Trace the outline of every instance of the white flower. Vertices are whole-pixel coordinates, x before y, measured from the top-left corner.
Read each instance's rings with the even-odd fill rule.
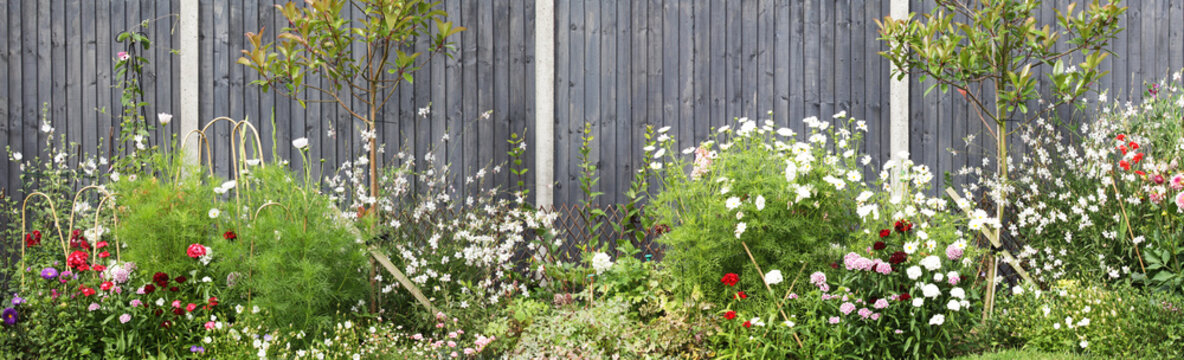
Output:
[[[740,206],[741,204],[741,200],[737,197],[731,197],[726,200],[725,205],[729,210],[733,210]]]
[[[215,219],[219,217],[221,213],[219,209],[215,208],[209,210],[208,215],[211,219]]]
[[[660,170],[664,167],[663,166],[661,162],[655,162],[657,161],[650,163],[650,168],[654,170]]]
[[[795,326],[796,325],[794,322],[786,320],[786,321],[783,322],[783,326],[784,325],[791,328]]]
[[[745,232],[747,227],[746,223],[742,222],[741,222],[737,224],[735,231],[735,236],[738,240],[744,232]]]
[[[1025,291],[1024,290],[1021,285],[1017,285],[1012,288],[1013,295],[1019,295],[1023,293]]]
[[[935,298],[941,294],[940,290],[935,284],[926,284],[921,287],[922,292],[924,297],[931,298]]]
[[[1085,340],[1081,340],[1079,344],[1081,348],[1085,349],[1086,348],[1088,347],[1089,343],[1089,342]]]
[[[174,115],[162,112],[158,114],[158,119],[159,123],[163,126],[167,126],[171,121]]]
[[[958,287],[956,287],[950,290],[950,296],[956,298],[960,299],[964,299],[965,297],[965,292],[962,288]]]
[[[758,326],[764,326],[766,325],[759,317],[755,317],[749,320],[749,321],[751,325]]]
[[[785,173],[785,177],[786,181],[790,183],[794,183],[798,174],[798,167],[796,163],[787,159],[786,164]]]
[[[933,281],[935,282],[939,282],[943,281],[944,277],[944,275],[943,274],[939,272],[935,272],[933,275]]]
[[[909,267],[906,271],[906,273],[910,280],[915,280],[921,276],[922,274],[921,270],[922,271],[920,267],[914,265],[914,266]]]
[[[947,304],[947,309],[957,312],[961,309],[961,304],[957,301],[959,300],[951,299]]]
[[[15,161],[20,161],[23,159],[23,155],[19,152],[16,152],[12,153],[12,160]]]
[[[911,242],[906,242],[903,246],[903,248],[904,252],[911,255],[911,254],[915,253],[918,248],[918,243],[915,241],[909,241]]]
[[[781,283],[783,280],[783,276],[780,270],[772,270],[764,275],[765,282],[769,285],[775,285]]]
[[[307,138],[301,137],[303,138],[299,138],[292,141],[292,145],[296,148],[300,150],[306,150],[308,147],[309,142]]]
[[[592,262],[592,266],[598,275],[611,268],[613,264],[610,256],[603,252],[597,252],[593,257]]]
[[[761,195],[758,195],[754,201],[755,206],[758,211],[762,210],[765,208],[766,202],[765,198]]]
[[[670,126],[664,126],[666,127],[659,128],[656,132],[660,134],[668,132],[671,128]]]
[[[935,314],[929,321],[930,326],[931,325],[935,325],[939,326],[943,324],[945,320],[945,318],[943,314]]]
[[[924,298],[919,297],[915,297],[912,301],[912,305],[915,307],[920,307],[924,305]]]
[[[931,271],[940,270],[941,264],[940,258],[934,255],[929,256],[924,258],[918,263],[922,266]]]
[[[666,150],[665,148],[659,148],[654,154],[653,158],[656,159],[660,158],[665,154]]]
[[[796,133],[792,130],[788,128],[781,128],[777,130],[777,134],[784,137],[791,137],[796,135]]]

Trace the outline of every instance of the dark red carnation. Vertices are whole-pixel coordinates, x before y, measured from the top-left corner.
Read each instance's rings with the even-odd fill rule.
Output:
[[[832,262],[830,265],[830,267],[834,269],[838,269],[839,268],[839,264],[836,262]]]
[[[738,275],[734,273],[727,273],[722,277],[720,281],[726,285],[729,286],[735,286],[737,282],[738,284],[739,279]]]
[[[185,314],[185,311],[181,308],[174,308],[172,311],[174,314],[179,316]]]
[[[180,291],[179,290],[179,288],[175,286],[169,288],[169,291],[174,292]]]
[[[149,294],[153,293],[156,289],[156,287],[154,285],[150,284],[146,285],[145,285],[143,289],[145,294]]]
[[[901,301],[906,301],[912,298],[911,297],[908,293],[903,293],[898,296],[898,300]]]
[[[237,234],[233,231],[226,231],[223,236],[225,240],[233,240],[237,239]]]
[[[175,278],[174,281],[178,283],[184,283],[187,281],[187,277],[186,277],[182,275]]]
[[[108,268],[104,265],[94,265],[94,267],[93,267],[96,272],[101,272],[106,270]]]
[[[724,315],[725,318],[729,320],[730,320],[734,319],[737,315],[738,314],[734,311],[728,310]]]
[[[217,297],[210,297],[208,301],[208,306],[213,307],[213,306],[217,306],[219,302],[218,301]]]
[[[907,254],[902,251],[896,251],[890,256],[889,260],[889,264],[896,265],[907,261]]]
[[[162,287],[163,287],[167,284],[169,280],[169,276],[165,273],[161,272],[158,272],[154,274],[153,278],[153,282],[158,283],[156,284]]]
[[[157,309],[153,311],[154,315],[159,316],[163,315],[163,310],[161,309]]]
[[[170,321],[165,321],[161,323],[160,327],[163,328],[170,328],[172,324]]]
[[[886,248],[886,244],[885,243],[881,241],[878,241],[874,243],[873,248],[875,250],[882,250]]]
[[[751,321],[745,321],[743,324],[744,327],[747,328],[751,328],[752,324],[751,325]]]

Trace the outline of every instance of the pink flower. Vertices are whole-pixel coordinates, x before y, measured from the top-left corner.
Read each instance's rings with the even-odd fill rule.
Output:
[[[458,357],[458,353],[454,351],[450,353],[450,355],[453,359],[454,358]]]
[[[1180,192],[1176,197],[1175,202],[1178,207],[1182,210],[1184,210],[1184,192]]]
[[[888,301],[882,298],[876,301],[873,306],[876,309],[883,309],[889,306],[889,305]]]
[[[454,340],[458,336],[456,332],[452,332],[448,334],[449,338],[453,338]]]
[[[187,250],[187,255],[192,258],[199,258],[207,254],[205,247],[200,244],[193,243],[189,246]]]
[[[874,321],[879,319],[881,315],[880,313],[875,313],[871,315],[871,319]]]
[[[948,259],[951,260],[957,260],[963,256],[963,250],[953,244],[947,246],[945,251]]]
[[[88,307],[88,311],[95,311],[101,309],[101,307],[99,304],[95,303],[91,303]]]
[[[799,296],[795,293],[791,293],[789,296],[789,299],[797,299],[798,297]]]
[[[1172,189],[1177,190],[1184,190],[1184,174],[1178,174],[1173,176],[1171,180],[1171,185]]]
[[[820,285],[826,283],[827,279],[825,273],[820,272],[816,272],[810,275],[810,280],[812,284],[816,285]]]
[[[436,328],[444,328],[444,323],[437,323],[436,326]]]
[[[125,51],[121,51],[117,53],[117,56],[120,61],[126,61],[130,59],[130,55],[126,52]]]
[[[861,308],[858,312],[858,313],[862,318],[866,319],[872,315],[872,311],[866,308]]]
[[[211,330],[215,329],[216,325],[216,323],[212,321],[209,321],[204,324],[205,329],[210,330]]]
[[[138,299],[134,299],[130,301],[129,305],[133,307],[133,308],[136,307],[142,306],[142,304],[141,300]]]
[[[952,286],[957,285],[960,281],[960,277],[956,274],[952,275],[954,276],[948,276],[947,281],[948,279],[948,283]]]
[[[841,304],[839,310],[845,315],[849,314],[853,311],[855,310],[855,305],[849,302],[844,302],[846,303]]]
[[[886,275],[890,274],[893,270],[891,264],[881,261],[880,259],[876,259],[876,263],[874,267],[875,271],[881,274]]]
[[[131,315],[126,313],[123,313],[119,318],[120,323],[126,323],[130,321],[131,319]]]
[[[421,334],[418,333],[413,335],[410,337],[414,340],[422,340],[423,338],[422,334]]]
[[[828,319],[830,324],[836,324],[840,323],[841,319],[837,316],[833,316]]]
[[[466,355],[473,355],[477,352],[472,348],[465,348],[462,352]]]
[[[183,303],[179,300],[174,300],[173,304],[172,302],[172,307],[177,308],[181,308],[182,304]]]
[[[448,347],[453,348],[455,348],[457,345],[457,343],[451,340],[447,342]]]
[[[1159,204],[1166,198],[1166,194],[1164,194],[1154,191],[1153,191],[1149,193],[1149,199],[1152,203],[1157,205]]]

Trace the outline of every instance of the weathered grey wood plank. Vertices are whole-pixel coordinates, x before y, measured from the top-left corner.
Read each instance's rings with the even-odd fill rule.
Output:
[[[492,1],[480,2],[478,13],[479,18],[477,24],[479,41],[478,60],[478,105],[481,111],[493,110],[495,115],[502,110],[496,108],[495,98],[494,67],[494,50],[495,43],[493,7]],[[478,127],[480,152],[479,159],[481,166],[490,166],[494,160],[495,142],[499,140],[493,137],[494,119],[489,119],[480,122]],[[491,183],[487,182],[487,187]]]
[[[1168,39],[1165,48],[1170,50],[1169,61],[1170,67],[1172,74],[1184,68],[1184,3],[1177,1],[1169,1],[1169,12],[1168,17],[1169,23],[1164,24],[1168,26]]]
[[[83,138],[83,148],[96,149],[101,139],[107,139],[110,133],[108,126],[100,125],[96,109],[98,105],[97,100],[97,77],[96,20],[96,4],[92,2],[84,2],[82,6],[81,21],[82,19],[81,37],[82,57],[81,76],[82,94],[81,99],[81,110],[83,125],[83,130],[86,134]],[[36,129],[36,123],[26,124],[27,129]],[[31,147],[26,142],[26,148]],[[31,141],[27,137],[25,141]]]
[[[677,126],[679,111],[678,105],[679,97],[679,77],[680,37],[678,24],[679,20],[676,6],[673,1],[662,1],[661,7],[662,29],[662,38],[661,75],[660,79],[662,98],[660,104],[661,120],[654,125],[659,128],[666,126]],[[669,134],[677,138],[677,131]]]
[[[821,79],[822,69],[820,62],[820,56],[811,56],[807,54],[822,54],[823,50],[820,41],[822,29],[820,21],[821,13],[819,2],[825,0],[807,0],[804,5],[805,9],[804,17],[805,21],[804,35],[805,45],[804,53],[805,61],[804,69],[805,77],[804,89],[806,110],[804,116],[821,116],[821,84],[825,79]],[[804,135],[805,131],[799,132]]]
[[[615,71],[615,88],[617,92],[615,132],[613,136],[616,143],[614,162],[610,167],[615,168],[616,183],[620,186],[616,192],[620,203],[628,200],[624,193],[627,189],[632,180],[632,154],[636,146],[631,137],[634,118],[632,105],[634,89],[631,82],[634,69],[633,64],[633,40],[634,33],[631,1],[622,1],[618,0],[616,4],[617,8],[617,22],[618,30],[615,34],[617,55]]]
[[[757,112],[755,101],[759,96],[759,84],[757,80],[758,63],[756,57],[760,40],[758,29],[757,0],[745,0],[740,3],[740,10],[741,22],[739,27],[741,39],[739,58],[740,71],[739,73],[741,81],[737,92],[740,102],[740,109],[732,116],[748,117],[754,119],[759,119],[761,115]]]
[[[744,110],[742,101],[746,94],[742,70],[744,36],[743,35],[743,25],[745,20],[742,16],[742,2],[739,6],[734,2],[730,2],[730,10],[726,12],[725,55],[726,107],[723,117],[728,121],[741,116]]]
[[[14,117],[9,113],[13,96],[11,74],[15,71],[10,65],[13,51],[9,44],[9,38],[13,33],[12,27],[20,25],[8,16],[9,6],[0,6],[0,18],[6,22],[0,27],[5,30],[5,34],[0,34],[0,148],[8,149],[18,153],[22,147],[19,139],[22,126],[12,121]],[[10,158],[5,151],[3,164],[0,169],[5,171],[3,176],[0,176],[0,189],[6,190],[5,195],[14,198],[19,198],[19,165]]]
[[[695,122],[694,111],[695,101],[696,77],[694,71],[694,62],[695,58],[694,47],[695,36],[694,27],[694,3],[690,1],[682,1],[674,4],[678,13],[678,28],[679,42],[678,55],[679,59],[678,68],[678,116],[676,121],[670,122],[666,125],[673,127],[671,134],[677,141],[675,149],[679,149],[687,147],[694,143],[693,133]]]
[[[755,49],[756,65],[755,73],[756,77],[757,95],[752,116],[758,119],[770,119],[769,113],[774,110],[774,85],[775,77],[773,59],[776,46],[775,8],[773,8],[772,0],[759,0],[756,11],[757,17],[757,40]]]
[[[836,43],[839,30],[837,24],[836,9],[839,5],[832,1],[821,1],[820,38],[821,54],[820,63],[820,111],[819,116],[822,121],[833,121],[832,115],[837,112],[835,107],[836,69],[840,60],[836,58]]]
[[[463,175],[468,176],[472,174],[480,167],[478,155],[480,134],[476,131],[479,118],[479,112],[484,110],[478,107],[477,77],[478,69],[477,63],[478,53],[478,12],[477,2],[464,1],[462,7],[459,24],[466,26],[468,30],[460,34],[461,40],[461,50],[460,57],[463,69],[463,92],[464,106],[462,134],[463,150]],[[466,184],[465,193],[471,193],[469,186]]]
[[[790,84],[788,89],[789,105],[788,123],[791,129],[795,129],[799,133],[803,133],[804,124],[800,121],[806,116],[805,91],[806,67],[805,60],[806,56],[805,49],[805,9],[807,4],[791,6],[789,21],[790,25],[790,45],[788,55]]]
[[[710,59],[710,72],[709,72],[711,88],[708,106],[710,110],[709,128],[717,128],[723,125],[728,117],[727,102],[727,91],[726,74],[728,61],[727,56],[727,19],[725,12],[717,10],[727,7],[722,0],[711,0],[710,11],[710,50],[708,58]]]
[[[52,69],[50,62],[52,51],[50,40],[51,19],[49,13],[51,3],[44,1],[35,2],[36,13],[34,17],[25,19],[38,29],[34,32],[36,43],[35,48],[37,73],[36,78],[36,88],[35,95],[38,102],[38,117],[46,117],[55,129],[63,128],[60,120],[52,117],[52,83],[51,79]],[[38,136],[39,144],[43,144],[46,139],[44,134]],[[50,106],[50,108],[43,109],[43,104]],[[59,150],[69,150],[67,149],[55,149]],[[56,132],[55,135],[63,132]]]
[[[598,125],[598,164],[600,171],[600,188],[605,193],[599,204],[615,204],[621,202],[623,198],[621,194],[617,168],[614,164],[619,160],[616,156],[618,143],[615,125],[622,119],[618,116],[617,95],[617,57],[618,15],[617,10],[618,0],[600,1],[599,53],[600,69],[594,76],[599,76],[599,100],[602,105],[596,106],[601,112],[595,120]]]
[[[691,32],[694,39],[693,43],[694,87],[694,111],[692,142],[680,144],[678,148],[684,148],[697,146],[698,142],[706,138],[712,115],[712,110],[710,73],[712,61],[711,52],[711,11],[708,0],[695,0],[693,7],[693,28]]]

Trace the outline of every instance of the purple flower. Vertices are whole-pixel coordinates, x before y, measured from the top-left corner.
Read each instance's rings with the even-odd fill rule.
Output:
[[[18,312],[13,308],[5,308],[0,315],[6,325],[15,325],[18,320]]]
[[[59,273],[56,269],[52,267],[47,267],[49,268],[46,268],[41,271],[41,275],[44,279],[49,280],[56,278],[59,274]]]
[[[195,345],[192,345],[190,349],[191,353],[205,353],[205,351],[204,347]]]
[[[22,298],[15,294],[11,302],[13,306],[19,305],[25,302],[25,299]]]

